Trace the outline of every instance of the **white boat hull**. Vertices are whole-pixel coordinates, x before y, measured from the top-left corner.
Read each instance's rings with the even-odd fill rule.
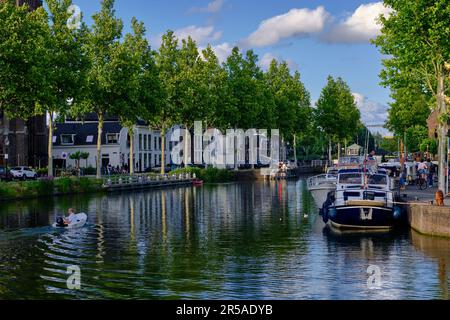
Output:
[[[329,192],[334,191],[336,186],[334,184],[330,184],[328,185],[322,185],[308,188],[311,193],[318,208],[322,208],[323,204],[326,202],[327,198]]]
[[[61,227],[56,224],[58,223],[55,223],[52,225],[54,228],[69,229],[81,228],[82,227],[86,224],[87,220],[87,215],[84,213],[80,213],[75,215],[75,220],[71,223],[65,227]]]

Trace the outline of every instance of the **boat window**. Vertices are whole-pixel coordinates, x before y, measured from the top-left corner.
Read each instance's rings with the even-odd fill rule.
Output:
[[[339,183],[342,184],[361,184],[362,182],[362,178],[361,174],[355,173],[351,174],[341,174],[339,177]]]
[[[385,175],[370,175],[368,179],[368,184],[371,185],[386,185],[387,183],[387,176]]]

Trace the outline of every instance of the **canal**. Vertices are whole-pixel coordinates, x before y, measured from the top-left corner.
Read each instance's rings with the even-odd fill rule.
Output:
[[[450,240],[423,236],[409,230],[375,234],[359,233],[340,233],[325,227],[303,180],[298,181],[238,183],[116,194],[32,200],[0,205],[0,299],[247,299],[449,299]],[[50,227],[56,216],[71,207],[88,214],[88,224],[82,229],[61,231]],[[81,273],[81,290],[68,290],[66,282],[68,276],[67,267],[78,266]],[[375,287],[367,269],[379,271]]]

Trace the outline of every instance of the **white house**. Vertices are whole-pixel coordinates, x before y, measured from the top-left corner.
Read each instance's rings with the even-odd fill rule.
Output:
[[[70,159],[70,154],[79,151],[90,153],[87,161],[82,160],[80,164],[83,167],[96,167],[97,155],[97,140],[98,134],[97,128],[98,122],[95,117],[91,115],[82,122],[68,119],[63,123],[57,123],[54,131],[53,140],[53,155],[55,167],[75,167],[75,160]],[[114,167],[122,167],[129,164],[130,145],[128,129],[121,126],[117,119],[111,118],[105,120],[102,135],[102,167],[106,167],[109,163]],[[161,149],[162,141],[159,131],[153,130],[143,123],[138,123],[133,127],[134,135],[134,155],[135,169],[138,173],[149,169],[161,166]],[[166,137],[166,165],[171,164],[169,144],[170,132]]]

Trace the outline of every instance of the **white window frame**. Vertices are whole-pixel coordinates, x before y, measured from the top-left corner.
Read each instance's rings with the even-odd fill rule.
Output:
[[[74,145],[75,141],[74,142],[75,138],[75,134],[61,134],[60,139],[61,137],[61,145]],[[65,143],[63,137],[68,137],[66,136],[70,136],[72,140],[72,142],[70,143]]]
[[[106,144],[111,145],[115,144],[119,144],[119,134],[117,133],[107,133],[106,136]],[[108,137],[114,135],[116,138],[116,142],[109,142]]]

